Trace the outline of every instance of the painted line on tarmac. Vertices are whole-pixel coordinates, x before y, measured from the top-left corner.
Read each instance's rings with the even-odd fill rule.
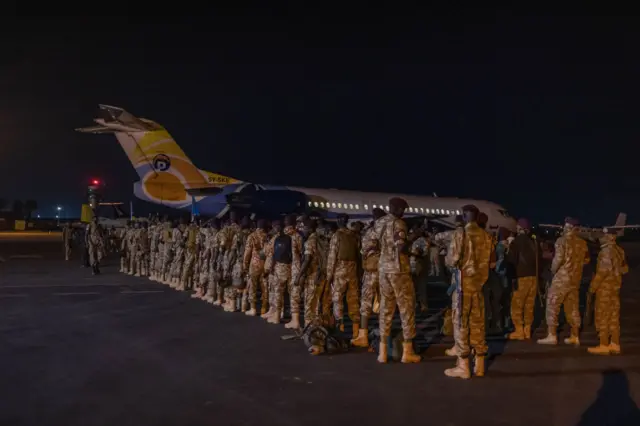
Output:
[[[64,296],[83,295],[91,295],[102,294],[99,292],[69,292],[67,293],[53,293],[53,295],[58,296]]]
[[[159,293],[163,293],[166,291],[162,290],[144,290],[136,291],[125,290],[121,291],[121,294],[144,294]]]
[[[0,294],[0,298],[6,298],[23,297],[29,297],[29,294],[21,293],[23,294]]]

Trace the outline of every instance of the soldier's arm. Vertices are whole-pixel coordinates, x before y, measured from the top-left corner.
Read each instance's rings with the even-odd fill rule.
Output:
[[[326,273],[329,280],[332,280],[333,278],[337,255],[338,241],[338,231],[331,237],[327,263],[327,269]]]
[[[266,274],[270,273],[273,266],[273,262],[274,248],[276,236],[275,236],[271,238],[271,239],[267,244],[265,248],[265,257],[266,255],[264,270],[265,274]]]
[[[555,253],[552,261],[551,270],[553,274],[557,273],[557,272],[564,262],[565,260],[565,239],[561,237],[556,241],[555,248]]]
[[[305,242],[304,247],[303,260],[300,269],[298,280],[300,280],[305,276],[310,264],[312,259],[315,254],[315,239],[310,239]]]

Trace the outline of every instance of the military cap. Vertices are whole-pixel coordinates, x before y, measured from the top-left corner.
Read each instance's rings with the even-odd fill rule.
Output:
[[[386,215],[386,213],[383,209],[375,207],[372,211],[372,216],[376,219],[377,219]]]
[[[389,205],[395,207],[404,209],[408,208],[408,203],[403,199],[399,197],[394,197],[389,200]]]
[[[454,221],[454,223],[458,224],[462,224],[464,223],[464,219],[463,219],[462,215],[456,215]]]
[[[462,207],[462,211],[464,212],[468,212],[475,213],[476,215],[479,213],[479,209],[474,205],[470,204]]]
[[[477,218],[477,223],[481,225],[486,225],[488,222],[488,216],[487,214],[483,212],[479,212]]]

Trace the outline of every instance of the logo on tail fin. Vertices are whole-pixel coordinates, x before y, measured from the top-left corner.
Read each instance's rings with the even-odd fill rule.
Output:
[[[171,161],[169,157],[163,154],[159,154],[154,157],[152,161],[153,167],[156,171],[160,171],[160,172],[169,170],[171,166]]]

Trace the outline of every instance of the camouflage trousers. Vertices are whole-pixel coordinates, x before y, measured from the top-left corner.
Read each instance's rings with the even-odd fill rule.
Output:
[[[200,260],[200,266],[196,286],[204,291],[206,291],[209,278],[209,271],[210,263],[208,259],[202,256]]]
[[[439,251],[440,253],[440,248],[436,246],[429,247],[429,276],[441,276],[441,261]]]
[[[571,328],[572,335],[578,335],[581,324],[581,319],[579,309],[579,286],[554,280],[548,290],[546,312],[546,318],[549,334],[556,335],[558,326],[558,319],[561,305],[564,305],[565,316]]]
[[[620,345],[620,302],[619,287],[601,285],[595,293],[596,298],[595,305],[595,325],[601,340],[609,343],[609,338],[611,343]]]
[[[488,350],[485,333],[485,320],[484,297],[482,290],[471,290],[475,288],[482,288],[480,283],[467,282],[462,292],[456,291],[452,294],[453,316],[453,329],[455,344],[459,357],[464,358],[468,357],[472,349],[475,349],[476,355],[481,356],[486,355]],[[473,279],[464,277],[466,281],[470,281]]]
[[[91,266],[97,266],[102,259],[104,254],[103,251],[103,244],[97,244],[89,242],[88,247],[89,257],[89,261]]]
[[[136,265],[137,271],[140,275],[147,276],[149,269],[149,252],[142,250],[138,250],[136,253]]]
[[[180,282],[181,285],[186,289],[189,284],[189,282],[194,276],[195,269],[196,253],[192,251],[188,250],[185,253],[182,271]]]
[[[268,299],[269,295],[267,287],[267,283],[264,277],[264,271],[257,269],[259,270],[253,270],[249,275],[247,282],[247,297],[250,305],[255,306],[257,299],[257,295],[258,289],[260,289],[261,295],[261,306],[268,306]]]
[[[120,253],[120,262],[121,268],[124,273],[127,273],[129,269],[130,265],[129,256],[129,251],[130,250],[126,249]]]
[[[64,248],[65,260],[69,260],[69,259],[71,255],[71,241],[67,240],[65,240],[64,244]]]
[[[320,303],[321,312],[320,314],[323,326],[331,326],[334,322],[334,318],[332,310],[332,290],[330,285],[324,276],[320,281],[321,290]]]
[[[162,278],[166,280],[170,278],[171,267],[173,263],[173,253],[172,248],[170,244],[165,244],[162,252],[162,263],[161,261],[162,269]]]
[[[324,287],[324,282],[318,278],[316,272],[310,274],[305,281],[304,294],[304,316],[305,324],[308,324],[312,322],[319,323],[320,318],[319,314],[320,306],[320,301]]]
[[[170,275],[171,278],[180,278],[182,270],[184,259],[184,249],[178,246],[175,250],[173,260],[171,264]]]
[[[348,314],[352,322],[359,323],[360,319],[358,291],[357,268],[356,262],[350,261],[343,261],[337,260],[335,270],[333,277],[332,290],[333,311],[336,321],[343,321],[344,311],[343,299],[346,292],[346,298]]]
[[[379,282],[380,284],[380,275],[378,271],[370,272],[364,272],[363,281],[361,290],[360,309],[360,314],[367,317],[371,316],[373,312],[373,305],[376,295],[379,297],[380,289]]]
[[[291,264],[275,263],[273,270],[269,276],[270,298],[269,304],[278,312],[282,312],[284,308],[284,292],[287,287],[290,286],[291,278]]]
[[[292,279],[290,279],[288,285],[288,289],[290,300],[290,312],[296,314],[300,313],[300,306],[302,302],[304,288],[300,286],[295,285],[296,279],[298,275],[298,272],[292,270]]]
[[[526,328],[531,327],[534,319],[534,310],[537,291],[537,281],[535,276],[523,277],[518,278],[512,293],[511,304],[511,315],[512,321],[516,329],[518,329],[524,326]]]
[[[129,269],[128,267],[129,273],[135,274],[136,272],[139,273],[140,271],[136,269],[137,263],[137,255],[138,251],[137,248],[132,248],[128,250],[128,256],[127,256],[129,263]]]
[[[380,336],[390,336],[393,318],[397,304],[399,310],[404,340],[409,341],[413,339],[416,335],[415,326],[415,312],[416,306],[414,285],[409,273],[402,274],[384,273],[380,273],[380,289],[381,295],[379,321]]]

